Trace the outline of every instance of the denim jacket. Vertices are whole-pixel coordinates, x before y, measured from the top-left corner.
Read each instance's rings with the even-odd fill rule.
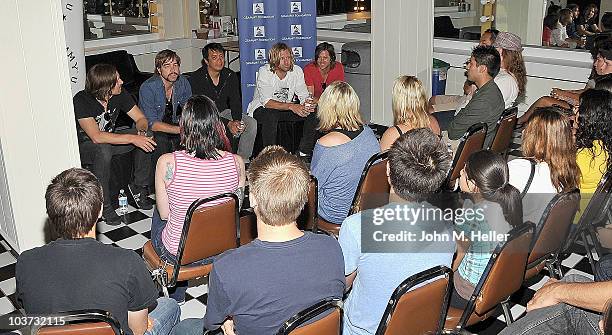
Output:
[[[166,107],[166,97],[162,79],[159,75],[155,75],[147,80],[141,85],[139,92],[139,106],[145,115],[150,128],[154,122],[162,121]],[[173,110],[175,113],[179,104],[182,108],[185,103],[192,95],[191,87],[187,79],[180,74],[174,85],[172,99]],[[177,120],[172,120],[178,123],[178,117]]]

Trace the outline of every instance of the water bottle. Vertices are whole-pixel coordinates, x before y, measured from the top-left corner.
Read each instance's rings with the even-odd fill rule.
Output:
[[[127,214],[128,210],[128,200],[125,191],[122,189],[121,189],[118,197],[119,209],[119,214],[122,215]]]

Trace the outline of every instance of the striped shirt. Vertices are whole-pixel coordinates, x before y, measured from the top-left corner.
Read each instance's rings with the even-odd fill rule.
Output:
[[[236,164],[233,154],[224,152],[222,157],[216,160],[209,160],[192,157],[184,151],[177,151],[173,153],[175,164],[173,176],[166,188],[169,205],[169,214],[167,223],[162,233],[162,240],[165,247],[170,253],[176,255],[182,231],[186,213],[190,205],[197,199],[201,199],[228,192],[233,192],[238,188],[239,178]],[[213,201],[204,206],[211,206],[216,204],[220,201]]]

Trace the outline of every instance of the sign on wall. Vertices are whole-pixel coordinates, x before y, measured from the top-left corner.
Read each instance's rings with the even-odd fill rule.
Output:
[[[85,88],[85,83],[86,72],[84,53],[84,23],[83,0],[62,0],[62,7],[64,28],[66,44],[66,51],[68,60],[72,94],[74,95]]]
[[[259,68],[268,63],[268,52],[273,45],[279,42],[287,44],[293,51],[296,64],[303,68],[309,63],[313,61],[316,44],[316,1],[308,0],[295,1],[287,0],[240,0],[238,6],[241,81],[242,89],[242,103],[244,111],[252,99],[256,82],[256,75]]]

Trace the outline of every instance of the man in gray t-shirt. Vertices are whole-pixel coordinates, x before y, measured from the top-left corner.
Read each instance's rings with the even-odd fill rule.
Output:
[[[389,151],[388,170],[391,192],[389,205],[355,214],[347,218],[343,223],[340,231],[339,240],[344,257],[347,286],[352,285],[352,290],[345,302],[343,334],[375,334],[389,299],[395,288],[403,281],[410,276],[438,265],[451,266],[456,245],[450,234],[449,226],[434,214],[439,209],[424,201],[419,201],[434,193],[444,181],[450,165],[450,156],[444,144],[429,129],[422,128],[412,130],[398,138]],[[396,242],[383,241],[385,233],[406,236],[407,240]],[[431,236],[447,236],[448,242],[422,241],[424,235]],[[408,234],[414,234],[412,238],[407,238]]]

